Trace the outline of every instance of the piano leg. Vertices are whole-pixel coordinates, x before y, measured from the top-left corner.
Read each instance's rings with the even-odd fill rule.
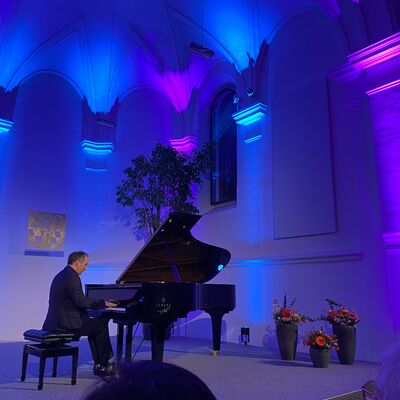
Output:
[[[125,357],[126,361],[130,361],[131,359],[132,347],[133,329],[133,325],[135,324],[127,324],[126,336],[126,340],[125,345],[126,345],[125,352]]]
[[[120,362],[122,358],[123,344],[124,325],[123,323],[118,323],[117,321],[117,361]]]
[[[213,345],[213,349],[211,351],[213,356],[216,356],[219,350],[220,350],[221,342],[221,333],[222,319],[224,315],[224,314],[228,312],[228,310],[220,309],[205,309],[204,311],[208,313],[210,315],[212,322]]]
[[[166,330],[168,325],[176,321],[176,319],[165,319],[167,320],[156,321],[158,322],[149,324],[151,332],[152,352],[152,360],[154,361],[163,362],[163,356],[165,336]]]

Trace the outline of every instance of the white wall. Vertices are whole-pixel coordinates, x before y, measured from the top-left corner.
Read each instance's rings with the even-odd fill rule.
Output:
[[[383,245],[379,198],[376,177],[370,112],[367,99],[359,95],[357,87],[349,87],[330,77],[334,66],[345,62],[346,46],[334,25],[321,14],[307,12],[292,18],[275,36],[268,50],[268,63],[264,63],[265,72],[269,74],[260,87],[262,100],[271,107],[261,123],[238,129],[238,196],[236,204],[212,209],[203,197],[203,211],[208,213],[199,224],[197,238],[228,248],[232,253],[233,261],[213,282],[237,284],[237,308],[225,318],[225,339],[237,342],[241,326],[251,326],[252,344],[276,347],[271,309],[274,298],[281,301],[285,292],[289,298],[297,298],[297,308],[306,315],[317,317],[327,308],[326,298],[332,298],[357,311],[362,319],[358,331],[357,358],[377,361],[379,355],[394,338],[393,320],[390,314],[385,254]],[[262,133],[262,139],[246,145],[243,138]],[[301,327],[301,335],[321,323]],[[195,320],[191,334],[196,335],[199,322]]]
[[[80,146],[81,114],[82,100],[70,84],[63,79],[52,74],[40,74],[24,82],[20,88],[14,115],[15,125],[11,133],[1,139],[2,169],[0,175],[2,183],[2,195],[0,201],[0,253],[3,261],[0,270],[0,280],[5,286],[0,292],[0,298],[4,306],[4,320],[9,321],[3,325],[0,340],[20,340],[25,329],[40,328],[46,315],[49,286],[54,275],[66,265],[66,257],[72,251],[80,249],[89,252],[91,265],[84,278],[84,283],[113,283],[122,270],[142,245],[134,240],[130,227],[126,227],[119,219],[121,212],[115,201],[115,189],[123,177],[122,171],[129,166],[130,160],[140,153],[149,153],[156,141],[167,143],[173,124],[171,106],[159,92],[148,90],[133,91],[121,101],[115,153],[108,157],[106,172],[95,172],[86,170],[86,156]],[[24,255],[26,244],[28,216],[30,210],[66,214],[65,258]]]

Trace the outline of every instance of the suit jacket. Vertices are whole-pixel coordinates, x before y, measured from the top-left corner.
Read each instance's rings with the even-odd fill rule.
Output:
[[[64,331],[67,330],[79,330],[82,326],[82,315],[87,314],[86,310],[89,308],[101,308],[106,306],[104,300],[89,299],[83,293],[81,280],[79,275],[71,266],[67,266],[55,276],[52,282],[50,290],[48,312],[43,326],[43,330],[51,331],[58,330]]]

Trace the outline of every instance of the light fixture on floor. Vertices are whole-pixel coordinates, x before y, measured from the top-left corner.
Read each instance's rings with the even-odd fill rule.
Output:
[[[250,342],[250,332],[249,327],[241,327],[240,339],[240,343],[246,345]]]

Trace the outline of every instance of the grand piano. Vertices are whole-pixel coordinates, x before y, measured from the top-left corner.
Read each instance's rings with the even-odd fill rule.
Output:
[[[101,316],[109,318],[118,324],[117,337],[117,358],[121,359],[122,355],[124,330],[126,325],[126,359],[131,359],[132,335],[132,327],[139,322],[147,324],[150,329],[151,337],[152,359],[162,362],[166,329],[179,318],[185,318],[190,311],[203,310],[210,315],[212,322],[213,356],[220,350],[222,317],[235,308],[235,286],[230,284],[206,284],[228,264],[231,256],[228,250],[200,242],[192,236],[190,230],[201,217],[200,215],[177,213],[171,213],[165,220],[150,239],[117,279],[115,284],[85,284],[86,295],[90,298],[118,301],[118,308],[91,311],[92,316]]]

